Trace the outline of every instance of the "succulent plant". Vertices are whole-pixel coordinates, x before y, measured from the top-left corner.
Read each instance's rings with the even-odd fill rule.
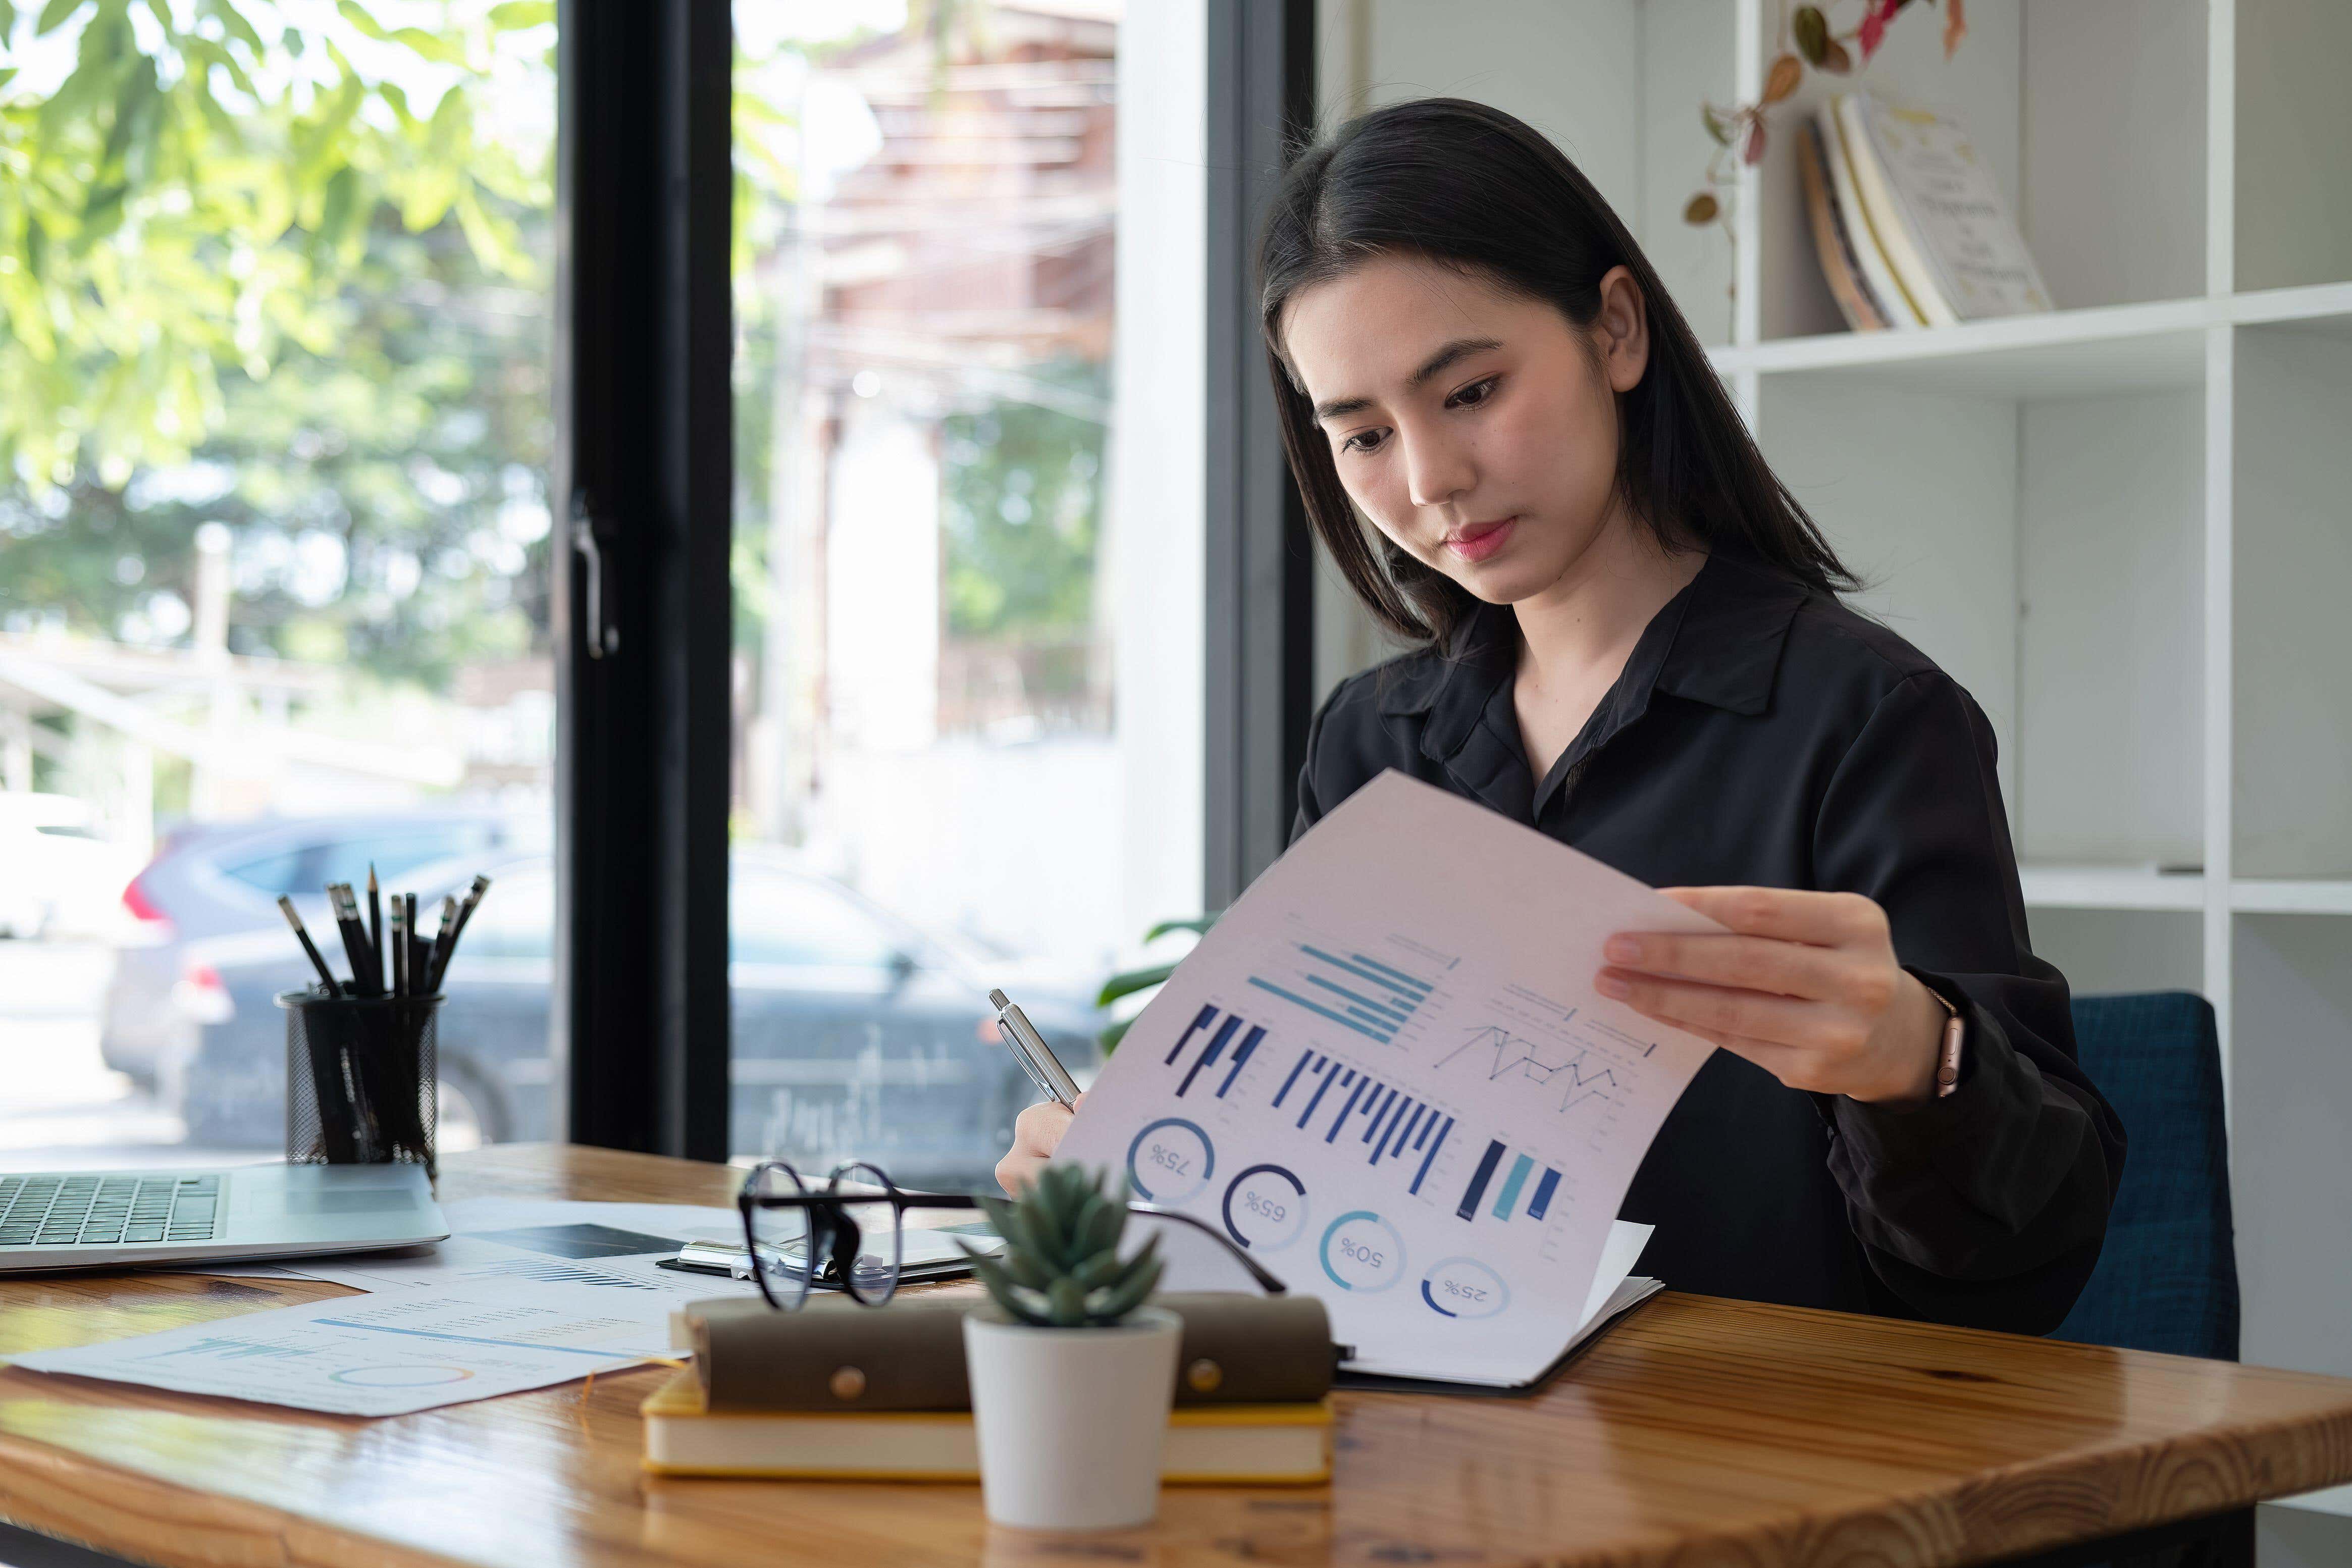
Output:
[[[1115,1195],[1105,1193],[1103,1178],[1073,1163],[1047,1166],[1017,1200],[981,1197],[981,1204],[1006,1245],[998,1257],[984,1257],[965,1248],[976,1273],[999,1306],[1014,1320],[1038,1328],[1115,1327],[1145,1300],[1162,1272],[1155,1237],[1125,1260],[1117,1249],[1128,1218],[1123,1181]]]

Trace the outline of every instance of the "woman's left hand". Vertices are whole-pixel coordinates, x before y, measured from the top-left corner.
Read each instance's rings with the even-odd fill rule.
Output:
[[[1864,895],[1744,887],[1663,889],[1667,896],[1729,929],[1722,933],[1619,932],[1607,942],[1596,987],[1648,1016],[1698,1036],[1758,1064],[1791,1089],[1879,1102],[1922,1100],[1931,1095],[1948,1014],[1933,994],[1897,963],[1885,911]]]

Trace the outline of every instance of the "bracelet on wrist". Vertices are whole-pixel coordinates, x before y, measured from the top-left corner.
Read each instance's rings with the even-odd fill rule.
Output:
[[[1924,986],[1948,1015],[1938,1045],[1935,1078],[1935,1097],[1939,1099],[1954,1094],[1958,1087],[1966,1034],[1966,1020],[1962,1011],[1933,986]]]

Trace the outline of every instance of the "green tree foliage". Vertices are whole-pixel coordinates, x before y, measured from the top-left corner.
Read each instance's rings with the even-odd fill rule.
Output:
[[[350,663],[381,678],[441,685],[464,662],[543,647],[548,555],[550,149],[501,134],[493,91],[518,48],[551,50],[551,0],[47,0],[37,8],[0,0],[0,626],[56,619],[94,635],[169,643],[185,637],[155,605],[192,603],[195,528],[225,521],[236,537],[235,650]],[[969,637],[1050,638],[1082,634],[1091,622],[1104,430],[1073,413],[1008,400],[950,417],[944,432],[950,628]],[[761,98],[763,59],[738,58],[735,100],[735,266],[746,353],[738,368],[743,516],[766,516],[775,303],[751,276],[796,199],[793,167],[777,151],[791,117]],[[738,537],[738,641],[756,647],[765,594],[764,528]],[[1084,404],[1108,395],[1103,366],[1074,364],[1037,374]],[[850,39],[774,47],[817,58]],[[554,93],[551,60],[524,90]]]
[[[0,72],[0,605],[109,636],[137,632],[160,587],[187,600],[195,524],[217,519],[237,531],[235,648],[358,662],[383,676],[438,682],[467,658],[522,651],[543,622],[543,563],[546,547],[548,149],[513,146],[483,126],[502,34],[551,24],[552,4],[404,5],[400,16],[433,16],[435,26],[393,26],[356,2],[282,8],[263,0],[51,0],[36,18],[0,0],[10,65]],[[43,93],[27,82],[44,50],[71,62]]]
[[[119,487],[137,464],[184,460],[221,418],[226,374],[261,381],[289,353],[332,353],[350,323],[343,292],[365,264],[380,211],[414,235],[453,221],[486,269],[521,282],[537,278],[518,216],[548,205],[548,169],[476,131],[494,33],[552,21],[550,0],[446,11],[439,27],[384,26],[354,0],[340,0],[339,27],[303,32],[269,0],[49,0],[26,29],[14,4],[0,0],[0,33],[29,55],[53,36],[74,36],[72,68],[47,96],[9,90],[21,69],[12,62],[0,84],[0,458],[29,486],[64,482],[82,466]]]
[[[946,531],[945,584],[950,631],[960,636],[987,637],[1015,634],[1082,634],[1091,626],[1105,435],[1103,425],[1034,404],[1001,401],[981,412],[950,416],[943,431],[944,518]],[[1106,366],[1074,363],[1039,378],[1100,399],[1108,395]]]
[[[538,291],[489,281],[452,225],[412,236],[383,220],[341,301],[344,317],[332,354],[291,353],[268,377],[224,376],[221,416],[188,462],[140,467],[118,488],[79,468],[65,486],[0,497],[0,607],[61,612],[82,628],[143,640],[173,640],[173,626],[140,627],[158,587],[191,600],[197,525],[217,520],[235,530],[237,597],[230,634],[232,650],[356,665],[379,677],[440,686],[467,659],[523,654],[544,634],[549,418],[546,300]]]

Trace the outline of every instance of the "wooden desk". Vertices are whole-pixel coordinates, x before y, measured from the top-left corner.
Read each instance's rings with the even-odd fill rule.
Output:
[[[1076,1542],[988,1527],[974,1487],[800,1484],[656,1479],[641,1472],[637,1403],[668,1373],[656,1369],[373,1422],[0,1369],[0,1519],[139,1560],[171,1564],[687,1564],[1116,1562],[1142,1563],[1499,1563],[1927,1568],[2007,1557],[2352,1480],[2352,1381],[1667,1293],[1644,1308],[1532,1401],[1358,1394],[1341,1395],[1336,1479],[1324,1489],[1171,1489],[1154,1529]],[[0,1280],[0,1354],[162,1329],[342,1292],[325,1283],[91,1274]],[[444,1198],[499,1194],[712,1204],[730,1202],[739,1177],[725,1168],[583,1149],[507,1145],[446,1161]]]

